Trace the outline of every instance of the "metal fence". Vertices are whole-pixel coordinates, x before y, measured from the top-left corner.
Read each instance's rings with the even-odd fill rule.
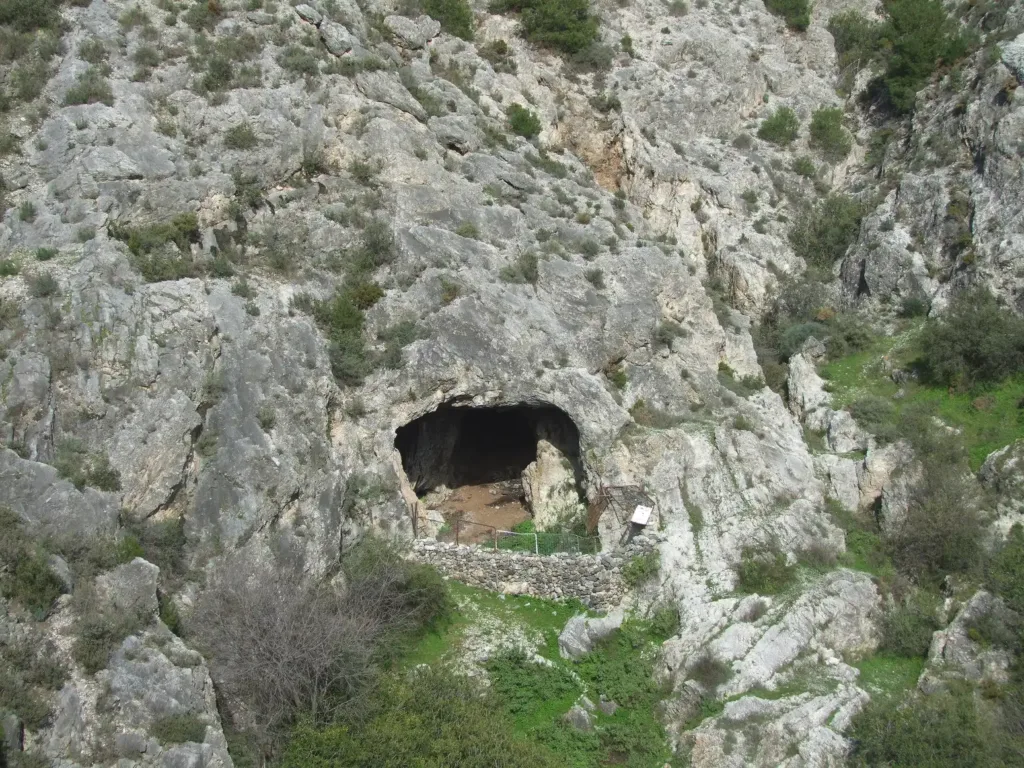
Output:
[[[600,539],[596,537],[584,537],[569,533],[541,532],[520,532],[503,530],[493,526],[460,519],[443,526],[437,537],[440,540],[465,545],[471,545],[515,552],[531,552],[541,555],[563,552],[593,554],[600,551]]]

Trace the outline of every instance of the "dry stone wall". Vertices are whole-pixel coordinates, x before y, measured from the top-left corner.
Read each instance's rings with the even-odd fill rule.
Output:
[[[416,540],[409,559],[434,566],[444,575],[469,585],[507,594],[523,594],[546,599],[577,599],[595,610],[607,610],[619,604],[628,589],[622,577],[622,568],[636,556],[645,554],[654,549],[657,543],[653,537],[638,536],[620,550],[592,555],[561,553],[547,555],[486,549],[473,546],[462,546],[425,539]]]

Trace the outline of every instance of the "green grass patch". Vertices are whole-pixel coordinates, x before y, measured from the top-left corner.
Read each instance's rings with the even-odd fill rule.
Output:
[[[945,387],[931,386],[910,380],[901,385],[896,384],[883,369],[884,356],[896,367],[909,367],[920,355],[919,339],[923,325],[920,321],[907,321],[899,335],[879,339],[862,351],[828,363],[819,372],[827,380],[834,408],[846,407],[867,396],[882,397],[892,402],[895,418],[908,408],[924,406],[947,424],[960,430],[967,449],[972,470],[977,471],[990,453],[1024,436],[1024,418],[1017,406],[1024,397],[1024,375],[1013,376],[1000,383],[963,392],[951,392]],[[905,394],[897,400],[891,399],[902,388]]]
[[[857,684],[873,696],[900,697],[915,688],[926,663],[926,659],[921,657],[906,657],[880,652],[852,665],[861,673]]]
[[[403,667],[411,667],[421,664],[432,664],[457,657],[467,632],[477,626],[489,625],[495,632],[502,632],[503,628],[520,627],[539,636],[540,646],[537,653],[554,661],[560,659],[557,643],[558,635],[572,616],[589,611],[577,601],[556,602],[525,596],[505,596],[452,581],[448,581],[450,593],[457,606],[454,616],[448,624],[425,633],[410,649],[401,662]]]

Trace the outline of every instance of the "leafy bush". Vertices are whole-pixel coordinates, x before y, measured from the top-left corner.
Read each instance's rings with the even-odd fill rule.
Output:
[[[149,734],[163,744],[177,744],[189,742],[202,743],[205,738],[206,726],[198,717],[192,714],[180,714],[163,717],[153,723],[149,729]]]
[[[764,120],[759,128],[757,135],[761,139],[781,146],[785,146],[793,142],[799,135],[799,122],[795,113],[792,109],[783,106],[778,108],[772,115]]]
[[[137,228],[112,223],[107,229],[110,236],[125,242],[133,255],[132,262],[147,282],[156,282],[181,279],[198,275],[201,268],[191,258],[190,244],[199,242],[198,222],[194,213],[178,214],[170,221]],[[175,255],[166,248],[170,244],[176,246],[179,254]]]
[[[53,296],[57,294],[60,287],[58,282],[49,272],[40,272],[28,278],[28,287],[30,295],[36,298],[43,298]]]
[[[80,105],[92,103],[102,103],[108,106],[114,106],[114,97],[108,81],[100,68],[91,65],[87,70],[80,75],[73,86],[65,93],[64,106]]]
[[[656,550],[644,554],[635,556],[622,567],[622,576],[627,585],[635,589],[652,580],[657,574],[660,568],[660,553]]]
[[[805,154],[794,159],[791,167],[794,173],[805,178],[814,178],[817,174],[817,169],[812,159]]]
[[[33,630],[9,635],[0,643],[0,699],[4,704],[5,714],[16,714],[27,729],[37,731],[48,723],[52,714],[51,709],[52,692],[61,689],[68,675],[68,670],[58,661],[59,653],[50,640]],[[22,763],[14,762],[11,768],[21,768]],[[4,755],[0,749],[0,759]]]
[[[666,640],[678,634],[681,626],[681,619],[679,611],[674,605],[666,605],[656,610],[650,620],[650,631],[656,637],[662,640]]]
[[[917,92],[928,80],[937,68],[952,65],[970,51],[970,43],[955,19],[948,17],[942,3],[937,0],[890,0],[882,5],[886,18],[881,22],[873,22],[852,11],[833,16],[829,23],[841,67],[849,72],[871,64],[879,64],[885,71],[869,84],[868,95],[897,114],[913,111]]]
[[[0,507],[0,530],[5,531],[0,546],[0,595],[16,601],[38,618],[44,618],[53,603],[64,592],[62,584],[47,564],[46,553],[33,544],[24,533],[20,517],[7,508]]]
[[[786,557],[783,553],[760,552],[745,547],[741,554],[741,561],[737,569],[738,582],[737,590],[743,593],[769,595],[777,594],[787,589],[796,579],[796,568],[787,564]]]
[[[105,453],[91,452],[78,440],[65,439],[58,445],[54,465],[60,475],[70,481],[79,489],[88,486],[111,492],[121,490],[120,473],[110,465],[109,459]]]
[[[956,297],[942,316],[928,321],[922,337],[923,361],[930,379],[936,383],[959,388],[968,388],[978,384],[999,382],[1024,368],[1024,320],[1005,308],[983,287],[964,292]]]
[[[5,0],[0,6],[0,25],[8,25],[20,32],[33,32],[39,29],[53,29],[59,26],[60,20],[59,12],[60,0]]]
[[[718,368],[718,382],[724,387],[735,394],[742,397],[748,397],[762,390],[765,383],[755,375],[737,377],[735,373],[727,363],[720,362]]]
[[[774,14],[783,17],[790,28],[800,31],[806,30],[810,22],[810,5],[809,0],[766,0],[765,5],[768,10]]]
[[[999,740],[992,738],[991,725],[980,717],[971,690],[966,686],[954,685],[949,690],[926,695],[916,695],[906,706],[897,698],[875,696],[854,720],[852,732],[854,747],[851,757],[855,766],[932,766],[946,768],[976,768],[1003,765],[996,753]]]
[[[882,51],[883,44],[882,24],[871,21],[856,11],[848,11],[831,16],[828,25],[828,29],[832,36],[841,69],[858,69],[878,58]]]
[[[603,269],[598,268],[592,268],[585,271],[584,276],[587,281],[597,290],[602,290],[605,286]]]
[[[728,681],[733,675],[733,670],[728,664],[718,659],[711,654],[706,652],[699,656],[687,673],[688,678],[695,680],[705,688],[711,690]]]
[[[448,33],[467,41],[473,39],[473,28],[474,20],[472,11],[466,0],[424,0],[422,6],[423,12],[440,22],[442,30]]]
[[[640,425],[657,429],[669,429],[677,426],[684,420],[666,411],[650,405],[641,397],[629,410],[630,414],[635,422]]]
[[[843,127],[842,122],[843,110],[838,107],[817,109],[813,114],[809,129],[811,146],[820,150],[826,159],[834,163],[844,160],[849,154],[852,148],[852,139]]]
[[[308,76],[315,76],[319,74],[319,59],[308,49],[298,45],[290,45],[278,56],[278,62],[282,68],[297,75]]]
[[[518,135],[528,139],[535,137],[541,132],[541,124],[538,116],[533,112],[525,108],[518,104],[512,104],[508,108],[506,112],[511,130]]]
[[[813,208],[805,209],[799,216],[789,234],[789,239],[796,254],[807,261],[809,265],[823,269],[830,269],[835,262],[842,258],[859,233],[864,208],[859,201],[841,194],[831,194]]]
[[[502,280],[513,283],[528,283],[535,286],[539,278],[538,263],[538,256],[532,252],[526,252],[519,255],[513,264],[502,269],[500,273]]]
[[[903,657],[927,657],[933,633],[941,628],[937,619],[935,602],[925,593],[917,593],[915,596],[893,606],[885,613],[882,623],[882,635],[881,650]]]
[[[75,632],[76,640],[71,654],[87,674],[94,674],[107,666],[110,656],[122,642],[126,638],[143,628],[150,618],[139,611],[127,610],[115,610],[100,603],[93,592],[76,587],[74,602],[76,614]]]
[[[472,679],[445,669],[423,668],[410,675],[389,677],[364,706],[365,714],[355,722],[340,721],[321,730],[310,724],[302,724],[295,728],[280,762],[281,768],[360,768],[371,765],[387,768],[403,768],[414,765],[459,766],[463,768],[553,768],[562,764],[534,740],[514,735],[512,722],[503,711],[497,697]]]
[[[909,495],[907,512],[886,534],[886,543],[897,569],[937,585],[947,574],[972,571],[980,562],[982,529],[977,492],[973,479],[968,475],[966,463],[954,463],[940,460],[937,456],[924,454],[925,467],[921,480],[914,484]]]
[[[890,400],[874,395],[867,395],[851,403],[848,410],[861,427],[873,433],[877,433],[892,424],[896,411],[894,404]]]
[[[886,13],[885,36],[892,48],[881,84],[888,104],[899,114],[913,110],[917,91],[925,84],[938,65],[949,66],[967,53],[968,45],[960,30],[956,20],[948,17],[940,0],[892,0],[884,5]]]
[[[988,568],[988,582],[995,593],[1002,597],[1011,609],[1024,614],[1024,527],[1017,523],[1011,529],[1006,541],[993,557]]]
[[[508,649],[501,652],[487,662],[486,666],[494,691],[500,698],[505,708],[514,716],[535,708],[539,702],[555,700],[569,696],[574,698],[581,693],[579,684],[565,667],[535,663],[522,650]]]
[[[251,127],[248,123],[243,123],[227,130],[224,137],[224,144],[228,149],[245,150],[252,149],[258,145],[259,139]]]
[[[543,46],[552,48],[564,54],[575,55],[583,54],[598,41],[598,18],[591,14],[588,0],[495,0],[490,7],[493,12],[520,12],[521,33],[528,40]]]

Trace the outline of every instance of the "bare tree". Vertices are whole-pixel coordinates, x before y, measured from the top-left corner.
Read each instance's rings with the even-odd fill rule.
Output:
[[[369,545],[352,564],[346,589],[310,582],[301,576],[264,564],[220,568],[199,600],[189,624],[210,660],[213,677],[235,713],[243,709],[245,728],[272,741],[277,734],[300,714],[322,724],[333,720],[341,708],[352,707],[375,675],[375,660],[381,645],[426,622],[447,608],[447,597],[440,578],[402,560],[384,545]]]

